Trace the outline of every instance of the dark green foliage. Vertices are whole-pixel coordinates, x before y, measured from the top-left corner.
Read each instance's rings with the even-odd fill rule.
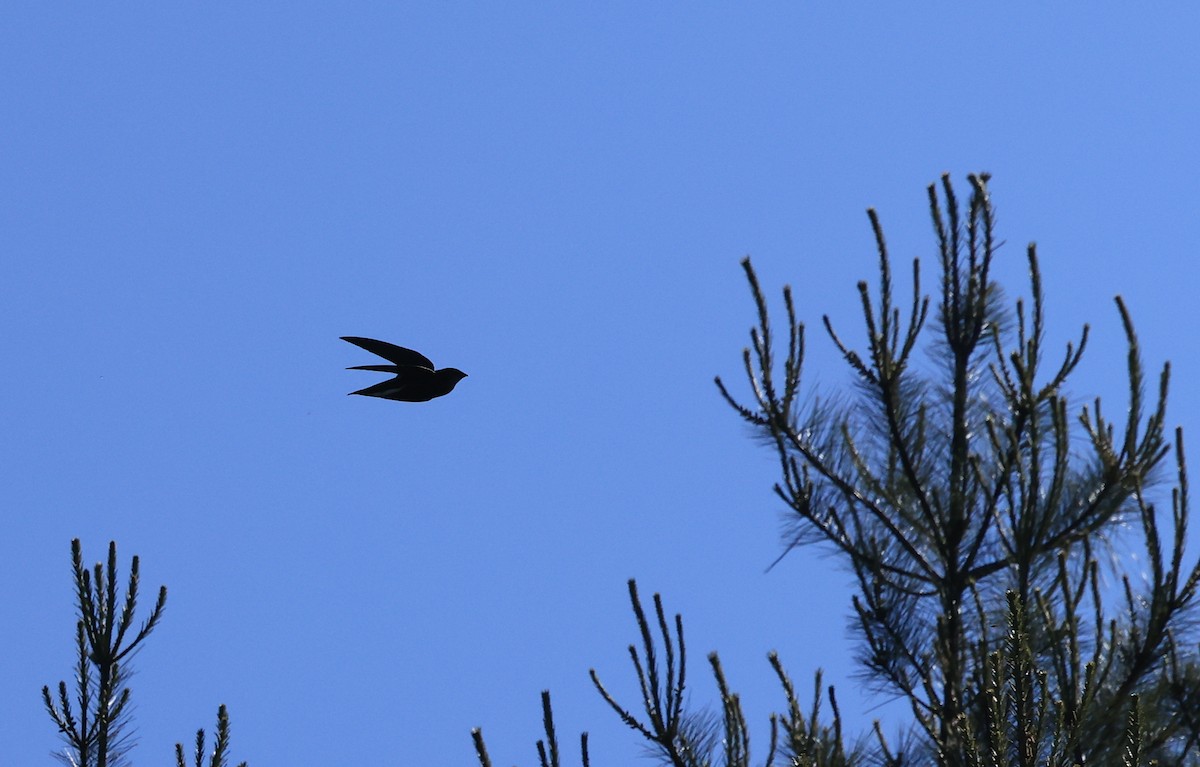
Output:
[[[727,402],[775,448],[783,478],[775,490],[792,510],[788,546],[823,541],[842,554],[861,586],[854,603],[865,669],[878,688],[907,697],[924,744],[912,755],[942,765],[964,765],[976,758],[965,736],[1005,757],[1004,764],[1112,763],[1121,747],[1132,695],[1142,692],[1140,723],[1143,753],[1170,763],[1195,758],[1196,718],[1187,711],[1198,687],[1194,652],[1180,660],[1180,643],[1191,622],[1199,568],[1183,566],[1188,492],[1180,433],[1175,434],[1176,489],[1172,495],[1170,541],[1164,542],[1150,494],[1171,451],[1164,429],[1168,371],[1164,366],[1155,399],[1147,403],[1137,337],[1123,301],[1116,301],[1127,339],[1128,412],[1123,424],[1109,421],[1097,400],[1071,420],[1063,388],[1086,346],[1087,330],[1045,374],[1043,297],[1035,247],[1027,249],[1032,301],[1007,308],[989,275],[996,244],[986,175],[971,176],[972,196],[963,212],[947,177],[928,191],[940,259],[940,300],[931,326],[928,299],[919,296],[919,263],[913,262],[913,297],[904,314],[894,305],[890,262],[878,217],[869,211],[878,247],[880,280],[877,296],[859,283],[867,334],[864,352],[853,350],[824,318],[824,326],[858,381],[860,396],[845,404],[820,403],[800,395],[804,331],[785,287],[788,353],[779,373],[765,298],[748,260],[743,262],[760,316],[744,361],[755,400],[748,406],[737,402],[717,379]],[[1139,550],[1150,571],[1139,589],[1118,568],[1102,568],[1095,548],[1116,541]],[[1103,609],[1101,569],[1114,569],[1124,585],[1122,605],[1113,615]],[[997,699],[986,692],[989,685],[1004,690],[1007,721],[1022,723],[1014,740],[999,742]],[[1055,761],[1052,731],[1040,726],[1057,706],[1072,752]],[[926,327],[932,327],[933,365],[922,368],[911,355]],[[1008,647],[1001,667],[996,654],[1017,630],[1003,615],[1015,605],[1026,647]]]
[[[97,563],[91,572],[83,566],[81,542],[76,538],[72,543],[72,570],[76,601],[80,617],[76,629],[77,661],[75,675],[74,705],[66,682],[59,682],[56,698],[47,685],[42,691],[43,703],[68,747],[54,756],[69,767],[117,767],[128,764],[127,754],[133,743],[130,729],[131,691],[126,682],[132,674],[128,662],[157,625],[164,611],[167,593],[166,586],[160,587],[155,605],[136,633],[131,633],[139,588],[139,557],[132,557],[129,577],[123,601],[118,596],[116,542],[109,543],[107,566]],[[214,749],[207,767],[226,767],[229,738],[229,718],[223,704],[219,707]],[[204,730],[199,730],[196,741],[195,767],[204,767]],[[177,767],[185,767],[182,744],[176,744]]]
[[[230,740],[230,725],[226,705],[219,705],[212,754],[206,754],[205,731],[201,729],[197,731],[193,756],[192,767],[228,767],[228,758],[227,754]],[[176,767],[189,767],[185,757],[184,746],[178,742],[175,749],[176,757]],[[247,767],[247,762],[242,762],[237,767]]]
[[[133,556],[123,604],[118,595],[116,543],[110,542],[107,567],[97,562],[93,574],[83,566],[80,540],[72,540],[72,570],[80,619],[76,630],[77,662],[75,680],[76,707],[72,705],[66,682],[59,682],[57,701],[47,685],[42,691],[44,706],[57,726],[68,748],[55,756],[72,767],[114,767],[126,763],[125,756],[132,744],[128,730],[130,691],[126,684],[131,672],[125,661],[133,655],[158,622],[165,607],[166,587],[160,587],[158,598],[150,614],[135,634],[129,635],[137,603],[139,583],[139,559]]]
[[[538,741],[536,745],[539,757],[539,767],[561,767],[557,740],[549,691],[542,691],[543,723],[546,739]],[[492,767],[492,763],[486,749],[481,730],[477,728],[472,731],[472,736],[478,758],[482,767]],[[582,767],[590,767],[590,762],[588,750],[588,736],[586,732],[580,737],[581,761]]]
[[[879,289],[858,283],[866,333],[865,348],[854,349],[824,316],[823,326],[856,380],[855,392],[841,400],[821,400],[801,389],[805,336],[789,287],[784,289],[786,355],[778,361],[767,301],[748,258],[742,262],[759,316],[742,359],[753,400],[744,405],[717,379],[722,396],[776,454],[781,478],[774,490],[789,508],[784,550],[819,542],[838,554],[858,582],[852,605],[864,677],[876,690],[909,701],[913,721],[901,743],[892,748],[876,723],[873,741],[846,747],[833,689],[828,691],[833,723],[820,724],[820,677],[809,717],[802,717],[791,682],[776,657],[770,658],[785,690],[786,712],[772,717],[765,763],[812,767],[855,765],[977,767],[1200,765],[1200,667],[1194,627],[1200,563],[1184,564],[1189,490],[1180,431],[1171,445],[1165,423],[1169,367],[1165,365],[1149,400],[1136,334],[1124,302],[1115,299],[1126,337],[1127,408],[1122,421],[1112,421],[1098,399],[1083,407],[1072,406],[1064,391],[1087,345],[1088,328],[1047,368],[1043,295],[1035,247],[1026,250],[1031,299],[1008,302],[990,274],[997,247],[986,174],[969,176],[972,194],[963,208],[947,176],[927,189],[940,266],[936,303],[921,294],[919,261],[912,262],[912,298],[903,309],[895,302],[890,259],[878,215],[868,211],[878,250]],[[676,617],[673,636],[657,595],[655,621],[647,620],[631,582],[631,596],[643,648],[630,650],[646,716],[620,706],[592,674],[596,687],[622,720],[646,739],[654,756],[674,767],[751,765],[748,729],[715,655],[709,656],[722,705],[719,716],[684,709],[685,654],[681,621]],[[1160,513],[1152,502],[1167,475],[1175,477],[1168,513]],[[656,650],[655,633],[662,639],[665,668]],[[476,749],[488,767],[479,731]],[[547,738],[553,741],[547,696]],[[1121,589],[1104,586],[1114,576]],[[1137,562],[1144,572],[1126,573]]]
[[[750,732],[742,713],[739,696],[729,687],[716,652],[707,656],[721,699],[721,713],[687,710],[684,705],[687,658],[681,615],[669,622],[659,594],[654,594],[654,623],[646,615],[633,580],[628,583],[632,607],[640,636],[641,647],[630,645],[628,650],[639,686],[644,714],[638,714],[620,704],[606,689],[594,668],[590,673],[594,686],[623,722],[645,739],[648,754],[670,767],[705,767],[719,764],[728,767],[747,767],[751,766]],[[830,725],[820,724],[821,676],[817,674],[811,711],[807,717],[796,696],[794,687],[774,652],[768,657],[780,680],[785,696],[786,712],[771,717],[766,765],[773,765],[780,756],[791,767],[841,767],[862,762],[863,748],[844,749],[841,720],[832,688],[828,692],[834,718]],[[539,767],[561,767],[549,692],[542,693],[545,740],[538,741]],[[471,732],[481,767],[493,767],[479,728]],[[581,765],[590,766],[586,732],[581,737]]]

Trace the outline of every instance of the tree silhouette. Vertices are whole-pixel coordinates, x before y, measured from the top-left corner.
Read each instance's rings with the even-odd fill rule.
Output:
[[[1167,542],[1151,494],[1172,451],[1164,428],[1169,366],[1160,374],[1156,397],[1148,403],[1137,337],[1123,300],[1115,299],[1127,339],[1128,410],[1123,421],[1110,421],[1097,398],[1071,418],[1064,386],[1085,352],[1087,329],[1045,373],[1043,296],[1035,246],[1027,248],[1031,301],[1008,305],[990,273],[997,246],[987,175],[971,175],[971,199],[962,211],[948,176],[928,190],[941,267],[936,308],[920,292],[920,261],[914,261],[912,302],[902,310],[894,301],[890,260],[878,216],[868,211],[878,249],[880,282],[874,297],[865,282],[858,285],[867,334],[865,350],[854,350],[824,317],[824,328],[857,378],[856,395],[841,403],[802,396],[804,325],[797,320],[790,289],[785,288],[787,354],[778,368],[766,301],[749,260],[743,262],[759,315],[744,362],[753,402],[744,406],[716,379],[724,399],[771,444],[783,476],[775,490],[791,509],[787,547],[819,542],[832,546],[856,575],[855,610],[863,664],[880,689],[907,698],[922,739],[912,755],[946,767],[975,763],[977,747],[1002,754],[1011,747],[1014,764],[1116,763],[1130,716],[1137,714],[1145,756],[1169,763],[1196,758],[1197,654],[1185,650],[1200,564],[1183,565],[1188,503],[1181,432],[1174,434],[1175,477]],[[1099,557],[1098,548],[1116,541],[1139,548],[1149,569],[1143,584],[1120,571],[1129,559]],[[1123,599],[1117,611],[1105,611],[1101,575],[1107,570],[1120,575]],[[1027,729],[1019,745],[1002,742],[994,723],[1001,712]],[[1037,736],[1039,715],[1061,719],[1062,742]],[[922,367],[912,355],[926,330],[932,330],[932,363]],[[1025,645],[996,655],[1018,627]],[[998,690],[1009,696],[1011,710],[998,709]]]
[[[230,724],[226,706],[219,705],[211,753],[207,752],[205,731],[201,728],[197,732],[192,755],[193,759],[191,767],[227,767],[228,761],[228,752],[230,741]],[[183,745],[177,742],[175,750],[176,756],[176,767],[189,767]],[[247,767],[247,762],[241,762],[237,767]]]
[[[98,562],[90,572],[82,563],[82,546],[79,538],[71,542],[73,578],[76,602],[80,618],[76,627],[76,657],[74,703],[67,682],[60,682],[55,696],[47,685],[42,690],[43,703],[67,747],[53,756],[71,767],[118,767],[129,763],[127,756],[133,745],[131,721],[131,689],[126,685],[131,673],[129,661],[158,624],[165,608],[167,589],[161,586],[154,607],[136,632],[132,632],[140,583],[140,564],[137,555],[132,558],[124,598],[118,594],[116,542],[109,543],[107,565]],[[196,767],[203,767],[206,757],[208,767],[226,767],[228,760],[229,720],[225,705],[219,707],[212,755],[206,755],[204,730],[197,732],[194,757]],[[177,767],[185,766],[183,745],[176,744]]]
[[[133,557],[123,603],[118,594],[116,543],[110,541],[107,564],[97,563],[92,573],[82,565],[82,548],[78,538],[72,541],[72,571],[80,619],[76,631],[77,661],[75,680],[76,707],[72,706],[66,682],[59,682],[57,701],[47,685],[42,691],[44,705],[67,745],[67,750],[55,756],[72,767],[115,767],[126,762],[125,756],[131,744],[128,731],[130,691],[126,684],[131,672],[125,661],[133,655],[158,623],[165,607],[167,592],[165,586],[160,588],[155,606],[135,634],[129,635],[137,603],[139,583],[139,558]]]
[[[859,351],[822,318],[825,330],[854,375],[856,386],[848,396],[823,399],[801,388],[806,337],[788,287],[782,290],[787,321],[779,361],[766,299],[749,259],[742,261],[759,317],[742,360],[753,399],[744,404],[717,378],[720,394],[776,454],[781,478],[774,490],[788,507],[784,551],[816,543],[832,548],[854,575],[858,586],[852,601],[862,669],[878,692],[908,700],[913,723],[894,747],[876,722],[873,739],[846,745],[834,690],[824,691],[833,718],[822,724],[820,676],[806,716],[779,658],[769,657],[784,690],[785,709],[772,717],[765,764],[973,767],[1200,765],[1200,670],[1193,631],[1200,562],[1184,564],[1189,492],[1180,430],[1169,442],[1165,424],[1169,366],[1165,365],[1149,400],[1137,337],[1124,301],[1115,299],[1126,337],[1125,367],[1130,401],[1123,419],[1113,421],[1097,399],[1076,410],[1065,393],[1087,345],[1087,327],[1047,370],[1043,292],[1035,246],[1027,248],[1030,300],[1008,301],[990,273],[998,245],[987,174],[970,175],[971,198],[961,207],[948,175],[927,189],[940,266],[936,302],[921,294],[919,261],[912,262],[912,299],[902,308],[894,298],[891,263],[878,215],[867,210],[878,249],[879,288],[858,285],[866,332],[866,346]],[[715,653],[709,658],[722,704],[719,717],[684,710],[686,656],[681,619],[669,623],[656,594],[654,620],[648,619],[631,581],[630,592],[642,648],[629,647],[646,716],[622,707],[591,672],[596,688],[624,722],[649,742],[653,754],[675,767],[750,765],[749,740],[738,697],[728,686]],[[538,745],[542,767],[560,765],[548,692],[543,697],[547,738]],[[483,767],[491,764],[478,729],[475,748]],[[1170,513],[1158,512],[1154,497],[1170,498]],[[1176,484],[1168,495],[1159,489],[1172,474]],[[580,756],[589,763],[585,734]],[[1146,572],[1126,572],[1137,561]]]

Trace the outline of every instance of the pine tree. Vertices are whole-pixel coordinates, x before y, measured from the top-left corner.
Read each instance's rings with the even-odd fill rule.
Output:
[[[964,211],[947,176],[927,190],[939,255],[936,303],[921,294],[919,261],[913,261],[911,304],[902,311],[893,296],[891,265],[879,217],[867,211],[878,248],[879,288],[858,285],[867,334],[864,350],[853,349],[825,316],[823,326],[855,377],[856,390],[843,400],[820,399],[801,388],[806,337],[789,289],[784,287],[786,357],[778,364],[767,302],[749,259],[742,261],[759,317],[742,360],[754,400],[742,405],[717,378],[720,394],[776,453],[781,478],[774,491],[787,504],[785,551],[816,543],[833,549],[855,576],[854,616],[863,670],[878,692],[909,701],[912,728],[894,748],[876,722],[873,742],[860,738],[847,747],[834,689],[822,690],[819,672],[807,715],[779,658],[769,656],[784,691],[784,710],[771,718],[765,764],[817,767],[930,765],[964,767],[1200,765],[1200,664],[1193,632],[1200,562],[1184,565],[1189,492],[1180,430],[1167,440],[1166,407],[1169,367],[1163,366],[1154,399],[1147,401],[1142,360],[1130,315],[1120,297],[1115,300],[1125,331],[1129,404],[1123,421],[1111,421],[1098,400],[1073,412],[1064,389],[1086,350],[1088,330],[1046,371],[1043,293],[1035,246],[1027,248],[1031,299],[1009,303],[990,272],[998,245],[987,174],[969,176],[972,192]],[[672,767],[750,767],[748,727],[715,653],[708,657],[722,703],[719,718],[685,710],[686,649],[681,618],[669,622],[658,594],[649,619],[631,580],[630,594],[641,643],[629,647],[645,714],[636,714],[613,699],[593,670],[592,682],[617,715]],[[537,744],[541,767],[561,765],[548,693],[543,694],[546,739]],[[479,730],[473,733],[481,766],[492,765]],[[1133,550],[1148,570],[1135,575],[1124,570],[1136,560],[1117,552]],[[1170,514],[1158,512],[1154,498],[1169,499]],[[832,713],[829,723],[821,720],[822,693]],[[586,733],[580,742],[582,762],[589,765]],[[1169,495],[1160,489],[1171,474],[1176,482]],[[913,357],[927,348],[930,362]]]
[[[1169,445],[1165,425],[1169,366],[1162,369],[1155,398],[1147,402],[1143,367],[1131,317],[1120,297],[1115,300],[1127,337],[1128,410],[1123,421],[1111,421],[1098,400],[1072,414],[1063,388],[1084,354],[1088,330],[1046,371],[1043,297],[1035,245],[1027,249],[1031,299],[1008,305],[990,273],[997,247],[987,175],[971,175],[971,199],[962,211],[948,175],[927,190],[941,266],[936,307],[920,293],[920,263],[914,260],[912,302],[902,310],[893,299],[891,265],[879,217],[868,210],[878,249],[880,284],[874,297],[865,282],[858,285],[867,333],[866,348],[857,352],[824,317],[824,328],[857,378],[857,392],[848,402],[820,401],[801,392],[805,332],[785,287],[787,355],[778,369],[766,301],[749,260],[743,262],[758,310],[758,325],[743,359],[755,400],[743,406],[716,380],[725,400],[770,443],[780,462],[778,494],[789,506],[788,547],[818,542],[832,546],[854,573],[859,588],[853,602],[863,664],[880,688],[908,699],[920,735],[912,757],[944,767],[978,764],[982,753],[998,764],[1119,764],[1131,715],[1139,722],[1142,755],[1165,764],[1197,763],[1199,670],[1189,631],[1200,564],[1183,565],[1188,503],[1181,432]],[[1121,571],[1120,557],[1100,557],[1102,548],[1115,542],[1140,548],[1149,569],[1144,583]],[[1177,485],[1171,494],[1168,531],[1152,500],[1172,454]],[[1102,584],[1106,569],[1121,577],[1120,607],[1107,611]],[[923,335],[932,335],[932,364],[923,366],[912,355]]]
[[[110,542],[106,567],[98,562],[90,572],[83,564],[81,542],[76,538],[71,544],[73,577],[79,620],[76,627],[75,707],[66,682],[60,682],[55,697],[47,685],[42,691],[43,704],[68,747],[56,757],[71,767],[114,767],[127,763],[126,755],[132,744],[129,727],[131,690],[126,684],[131,674],[128,662],[157,625],[165,609],[167,589],[161,586],[155,605],[138,630],[130,633],[137,604],[140,579],[138,557],[133,557],[124,600],[118,592],[116,543]]]
[[[131,675],[130,661],[158,624],[166,606],[167,588],[161,585],[154,607],[136,631],[132,631],[140,583],[140,559],[134,555],[123,599],[118,591],[117,550],[115,541],[109,543],[107,563],[96,563],[91,571],[83,565],[82,544],[78,538],[71,543],[73,585],[79,618],[75,631],[76,654],[74,696],[66,681],[60,682],[54,695],[48,685],[42,688],[42,701],[67,748],[53,755],[67,767],[119,767],[130,763],[128,755],[133,746],[131,690],[127,683]],[[227,767],[230,729],[226,706],[220,705],[211,755],[205,752],[205,731],[197,731],[194,754],[194,767]],[[176,744],[176,765],[186,767],[183,744]]]

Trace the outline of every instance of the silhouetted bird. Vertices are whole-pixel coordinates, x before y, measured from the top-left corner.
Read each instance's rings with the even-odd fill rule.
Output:
[[[429,359],[415,351],[377,340],[358,337],[342,337],[342,339],[390,361],[393,365],[368,365],[351,367],[346,369],[385,372],[396,374],[394,378],[351,393],[407,402],[423,402],[448,394],[467,374],[455,368],[436,369]]]

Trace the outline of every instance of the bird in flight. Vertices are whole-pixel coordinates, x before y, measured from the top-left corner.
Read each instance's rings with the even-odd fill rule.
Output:
[[[423,402],[448,394],[467,374],[455,368],[436,369],[430,360],[418,352],[381,341],[359,337],[341,337],[346,341],[360,347],[393,363],[389,365],[366,365],[346,368],[352,370],[364,370],[394,373],[394,378],[351,393],[359,395],[409,402]]]

